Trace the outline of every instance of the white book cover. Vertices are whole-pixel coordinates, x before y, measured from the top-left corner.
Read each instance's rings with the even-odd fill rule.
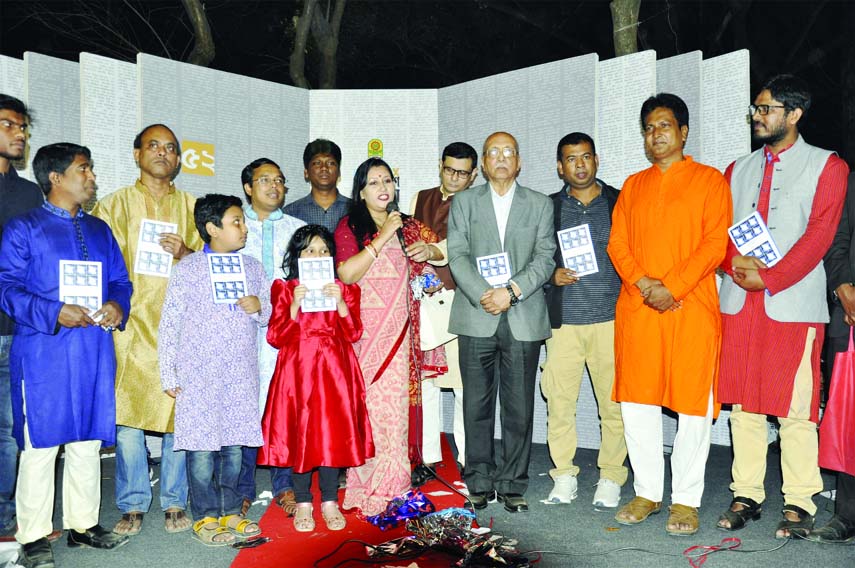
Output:
[[[91,315],[102,307],[102,263],[98,261],[83,261],[59,260],[59,301],[66,304],[79,305],[89,309]]]
[[[497,254],[482,256],[476,258],[476,266],[480,275],[494,288],[506,287],[511,275],[511,266],[508,253],[503,252]]]
[[[334,311],[336,307],[336,300],[323,294],[322,289],[325,285],[334,282],[333,257],[321,257],[317,258],[298,258],[299,282],[308,288],[308,292],[301,302],[301,311],[306,312]]]
[[[756,211],[727,229],[732,241],[741,255],[757,257],[765,263],[767,267],[772,267],[780,260],[782,256],[760,214]]]
[[[592,241],[589,223],[569,228],[557,232],[558,242],[561,248],[564,267],[573,270],[578,277],[595,273],[599,271],[598,265]]]
[[[134,273],[158,277],[170,278],[173,262],[173,255],[162,248],[160,241],[162,233],[177,233],[177,224],[147,219],[142,219],[138,240],[134,264]]]
[[[238,299],[246,295],[247,285],[243,262],[243,256],[238,253],[221,254],[217,253],[207,254],[213,300],[216,304],[235,304]]]

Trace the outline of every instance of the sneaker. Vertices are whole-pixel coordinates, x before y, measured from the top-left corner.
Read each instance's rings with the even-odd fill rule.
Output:
[[[577,496],[577,491],[578,487],[577,478],[570,474],[563,474],[554,478],[554,486],[547,498],[547,502],[555,504],[570,504]]]
[[[621,487],[615,482],[609,479],[604,478],[600,478],[597,484],[597,488],[593,500],[593,505],[596,510],[611,509],[617,508],[620,500]]]

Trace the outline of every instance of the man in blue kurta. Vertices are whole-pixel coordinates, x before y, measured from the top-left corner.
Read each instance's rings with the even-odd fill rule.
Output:
[[[4,228],[0,250],[0,308],[15,321],[10,364],[15,436],[21,449],[17,491],[18,542],[23,545],[19,563],[28,567],[54,566],[48,535],[52,532],[55,463],[60,444],[65,446],[63,494],[63,528],[69,529],[68,547],[115,548],[128,540],[97,525],[100,507],[100,446],[115,444],[115,352],[110,332],[123,327],[129,312],[132,287],[118,246],[107,223],[84,213],[81,206],[92,198],[96,187],[88,148],[61,142],[40,148],[33,161],[35,175],[48,200],[41,206],[10,220]]]

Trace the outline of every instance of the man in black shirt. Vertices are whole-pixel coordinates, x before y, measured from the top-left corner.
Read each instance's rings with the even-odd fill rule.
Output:
[[[22,100],[0,93],[0,236],[9,219],[41,205],[44,199],[42,192],[36,184],[18,176],[11,162],[22,160],[25,155],[30,117]],[[17,444],[12,434],[12,410],[11,406],[9,357],[13,331],[13,321],[0,310],[0,537],[9,536],[16,530],[15,505],[12,499],[16,482]]]

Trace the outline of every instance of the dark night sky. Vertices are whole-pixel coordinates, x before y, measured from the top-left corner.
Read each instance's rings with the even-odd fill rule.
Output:
[[[541,63],[597,52],[602,60],[614,57],[609,0],[518,1],[514,2],[479,0],[389,2],[362,0],[348,0],[340,35],[338,88],[436,88]],[[855,30],[855,3],[842,0],[786,1],[744,0],[641,0],[639,49],[656,49],[658,59],[699,49],[708,58],[745,47],[751,51],[752,91],[770,74],[791,70],[807,80],[815,92],[814,108],[801,129],[812,143],[841,151],[852,164],[855,157],[845,152],[841,89],[848,44]],[[80,50],[132,61],[137,49],[161,56],[182,59],[193,46],[189,23],[179,0],[27,1],[0,0],[0,53],[20,58],[25,50],[75,60]],[[213,68],[290,84],[288,61],[294,37],[293,18],[300,8],[295,1],[207,0],[205,4],[217,47]],[[86,19],[68,15],[79,12],[81,3],[97,7],[93,14],[106,26],[88,24]],[[310,81],[315,81],[316,50],[310,45],[307,73]]]

